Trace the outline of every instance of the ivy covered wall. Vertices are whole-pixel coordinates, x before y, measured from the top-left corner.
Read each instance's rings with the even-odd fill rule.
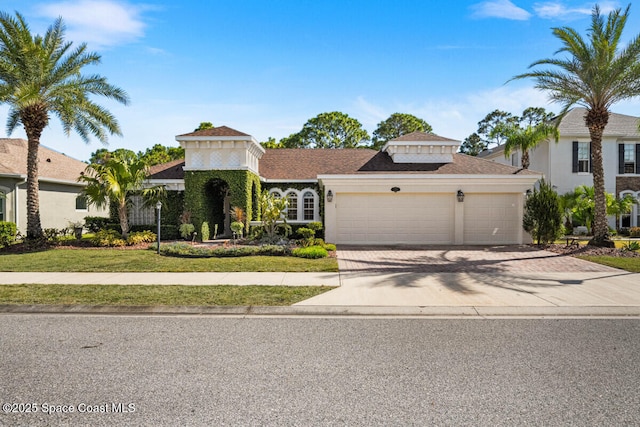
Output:
[[[242,170],[213,170],[209,171],[185,171],[185,185],[184,210],[191,212],[191,218],[196,230],[200,230],[203,222],[208,220],[211,230],[216,222],[220,224],[221,218],[215,208],[211,193],[211,186],[212,182],[224,181],[228,186],[230,191],[230,206],[243,208],[247,216],[247,222],[259,218],[257,199],[261,191],[261,185],[259,177],[250,171]]]

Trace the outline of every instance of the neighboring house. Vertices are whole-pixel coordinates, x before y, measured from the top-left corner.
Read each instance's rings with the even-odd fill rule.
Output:
[[[557,143],[553,140],[543,142],[530,152],[531,169],[542,172],[547,180],[555,187],[558,194],[566,194],[581,185],[593,186],[593,177],[591,171],[591,148],[589,132],[584,123],[584,116],[587,111],[583,108],[575,108],[568,113],[559,125],[559,139]],[[605,128],[602,142],[605,183],[605,191],[621,197],[629,193],[640,200],[640,134],[638,130],[639,118],[626,115],[612,113]],[[521,153],[517,150],[507,159],[504,155],[504,146],[499,146],[482,152],[478,157],[504,164],[520,166]],[[625,227],[640,226],[640,205],[635,205],[630,215],[621,216],[619,224],[615,224],[615,218],[609,218],[610,226]]]
[[[68,228],[71,222],[84,222],[84,216],[108,216],[108,212],[88,207],[85,198],[81,195],[84,185],[76,181],[87,165],[82,162],[40,145],[39,154],[39,197],[41,224],[43,228]],[[24,233],[27,225],[26,198],[27,158],[27,141],[20,139],[0,139],[0,220],[15,222],[19,230]]]
[[[323,221],[325,228],[325,239],[329,242],[344,244],[521,244],[530,240],[522,228],[523,207],[526,191],[534,187],[541,174],[456,153],[461,142],[432,134],[415,132],[388,142],[381,151],[365,149],[263,149],[251,135],[224,126],[177,136],[176,139],[185,150],[185,160],[154,166],[149,183],[166,185],[168,190],[184,191],[184,204],[198,230],[203,221],[208,221],[210,229],[217,223],[220,233],[229,235],[230,207],[243,207],[250,221],[258,219],[258,196],[263,189],[290,200],[286,216],[290,224],[303,224],[313,221]]]

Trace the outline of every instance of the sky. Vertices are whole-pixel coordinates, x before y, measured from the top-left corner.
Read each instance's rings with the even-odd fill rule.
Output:
[[[461,141],[477,130],[477,123],[496,108],[518,115],[527,107],[542,107],[557,113],[561,106],[549,103],[546,94],[535,89],[533,80],[508,81],[514,76],[525,72],[533,61],[554,56],[560,45],[552,33],[552,27],[573,27],[585,36],[594,3],[573,0],[555,1],[494,0],[478,1],[396,0],[61,0],[0,0],[0,10],[9,13],[20,12],[27,20],[33,33],[42,34],[61,15],[67,27],[66,40],[87,43],[89,49],[101,55],[101,64],[85,68],[85,74],[100,74],[129,94],[131,101],[127,107],[106,99],[95,99],[117,117],[124,136],[110,136],[108,149],[127,148],[138,152],[157,144],[177,147],[175,136],[193,131],[202,122],[224,125],[252,135],[259,142],[272,137],[279,139],[299,131],[307,120],[323,112],[340,111],[358,120],[371,136],[378,124],[394,113],[409,113],[428,121],[436,134]],[[87,145],[76,134],[65,135],[55,115],[41,137],[41,144],[84,161],[103,145],[94,138]],[[640,32],[640,7],[633,6],[623,39],[625,43]],[[615,105],[613,112],[640,116],[640,99]],[[6,136],[7,107],[0,105],[0,136],[26,137],[21,128]],[[600,1],[603,13],[628,4],[617,1]]]

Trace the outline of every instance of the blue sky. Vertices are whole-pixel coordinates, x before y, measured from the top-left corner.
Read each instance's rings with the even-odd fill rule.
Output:
[[[535,90],[531,81],[506,82],[513,76],[526,71],[532,61],[553,56],[559,45],[551,33],[551,27],[570,26],[585,34],[593,3],[578,1],[545,1],[493,0],[484,1],[368,0],[303,0],[207,0],[66,0],[62,1],[0,0],[0,9],[6,12],[20,11],[35,32],[42,34],[58,15],[67,23],[67,39],[86,43],[103,56],[101,65],[87,69],[87,73],[97,72],[128,92],[132,102],[126,107],[106,100],[100,101],[118,117],[124,136],[110,138],[109,149],[124,147],[138,152],[157,143],[176,146],[175,135],[190,132],[204,120],[252,134],[259,142],[271,137],[278,139],[298,131],[308,119],[326,111],[342,111],[357,119],[371,135],[379,122],[395,112],[410,113],[427,120],[438,135],[461,140],[476,130],[478,121],[496,108],[518,114],[527,106],[541,106],[557,112],[560,107],[548,103],[546,95]],[[42,144],[83,160],[102,145],[94,139],[88,146],[75,135],[65,136],[54,117],[42,136]],[[633,6],[625,34],[626,40],[640,32],[640,9]],[[640,100],[618,105],[613,111],[640,116]],[[607,1],[598,3],[604,11],[627,6],[625,2]],[[4,130],[7,108],[0,105],[0,120]],[[21,129],[13,133],[12,137],[25,137]]]

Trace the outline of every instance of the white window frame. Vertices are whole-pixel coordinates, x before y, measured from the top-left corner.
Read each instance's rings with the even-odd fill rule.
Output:
[[[83,194],[79,194],[76,196],[75,203],[75,211],[78,212],[88,212],[88,208],[89,204],[86,196],[81,195]],[[84,202],[85,208],[78,208],[78,201],[80,198],[84,199]]]
[[[629,227],[636,227],[640,226],[640,192],[635,192],[628,190],[624,191],[620,192],[619,197],[622,198],[627,195],[633,196],[639,202],[632,206],[632,211],[628,214],[624,214],[620,215],[618,227],[623,228],[623,217],[630,216],[630,223]]]
[[[590,163],[591,159],[590,152],[590,142],[578,141],[578,159],[577,157],[578,165],[578,173],[583,174],[590,173]],[[586,168],[582,168],[583,165],[586,165]],[[586,152],[586,158],[584,157]]]
[[[273,188],[269,190],[269,194],[278,194],[282,197],[287,197],[291,194],[295,194],[297,202],[295,213],[295,219],[293,219],[294,216],[293,211],[289,217],[289,208],[285,213],[288,222],[295,223],[307,223],[320,221],[319,208],[319,196],[316,190],[312,188],[305,188],[301,190],[290,188],[285,189],[277,188]],[[307,193],[311,193],[313,200],[313,219],[305,219],[304,202],[304,195]]]
[[[636,174],[636,161],[637,163],[636,154],[636,143],[630,144],[626,144],[625,142],[624,146],[624,150],[623,163],[624,161],[623,170],[624,174]],[[631,170],[627,172],[627,165],[631,165]]]

